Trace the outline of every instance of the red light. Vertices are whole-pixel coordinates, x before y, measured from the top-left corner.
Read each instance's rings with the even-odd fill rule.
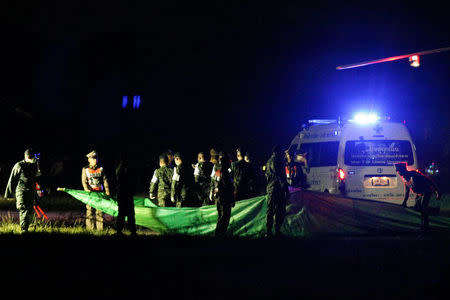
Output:
[[[345,171],[343,169],[339,168],[338,171],[338,176],[340,180],[344,180],[345,178]]]
[[[410,56],[409,59],[410,65],[413,67],[419,67],[420,65],[420,59],[418,55],[412,55],[414,56]]]

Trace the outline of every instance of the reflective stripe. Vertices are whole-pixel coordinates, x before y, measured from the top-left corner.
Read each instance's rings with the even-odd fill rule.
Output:
[[[177,167],[175,167],[174,170],[174,172],[172,180],[179,181],[180,177],[180,176],[177,172]]]
[[[194,176],[199,176],[200,174],[199,164],[198,162],[195,166],[194,172]]]
[[[153,176],[151,180],[152,183],[156,183],[158,180],[158,178],[156,176],[156,169],[153,174]]]
[[[91,190],[98,191],[102,191],[103,189],[102,181],[103,173],[103,169],[101,166],[100,168],[93,170],[95,169],[87,168],[85,169],[87,178],[88,184]]]

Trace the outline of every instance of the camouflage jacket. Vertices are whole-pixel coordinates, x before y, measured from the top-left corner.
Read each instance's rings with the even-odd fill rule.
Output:
[[[283,156],[279,154],[273,154],[266,163],[266,167],[267,193],[283,193],[287,197],[289,194],[288,185],[287,181],[284,167],[285,167],[284,163]]]
[[[9,198],[15,197],[17,192],[30,192],[35,190],[36,178],[41,175],[37,163],[28,163],[23,160],[16,163],[13,168],[8,182],[4,197]]]
[[[154,173],[150,183],[150,193],[154,195],[157,193],[158,199],[162,199],[166,197],[168,195],[170,195],[171,190],[171,186],[173,174],[174,170],[166,166],[162,166],[154,171]]]

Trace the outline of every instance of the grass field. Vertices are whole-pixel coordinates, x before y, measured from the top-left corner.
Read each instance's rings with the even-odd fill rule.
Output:
[[[42,200],[39,200],[39,206],[43,208],[46,211],[82,211],[85,209],[85,205],[81,202],[74,198],[68,194],[63,192],[56,192],[48,196],[43,197]],[[6,199],[0,196],[0,210],[14,210],[16,209],[15,205],[15,201],[11,199]]]
[[[1,265],[0,280],[5,296],[9,291],[21,299],[27,290],[32,297],[41,296],[58,299],[138,299],[142,298],[205,299],[339,299],[437,299],[448,292],[450,284],[450,237],[433,234],[425,236],[410,234],[382,236],[348,236],[301,239],[290,238],[278,240],[235,238],[217,239],[210,237],[160,236],[144,228],[139,228],[137,237],[131,237],[127,231],[123,237],[116,236],[113,222],[107,223],[104,231],[86,230],[82,221],[38,221],[30,227],[30,233],[21,236],[17,220],[7,215],[0,220],[0,249]],[[40,203],[45,210],[63,210],[67,207],[83,211],[85,206],[69,196],[62,196]],[[2,207],[12,211],[16,211],[13,201],[2,201]],[[23,291],[13,285],[19,283],[26,287]]]

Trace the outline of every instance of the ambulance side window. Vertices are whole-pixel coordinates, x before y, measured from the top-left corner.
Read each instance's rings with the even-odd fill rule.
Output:
[[[306,153],[306,158],[308,162],[309,167],[314,167],[333,166],[337,165],[337,160],[339,141],[334,141],[332,142],[308,143],[300,145],[300,150],[296,153]]]

